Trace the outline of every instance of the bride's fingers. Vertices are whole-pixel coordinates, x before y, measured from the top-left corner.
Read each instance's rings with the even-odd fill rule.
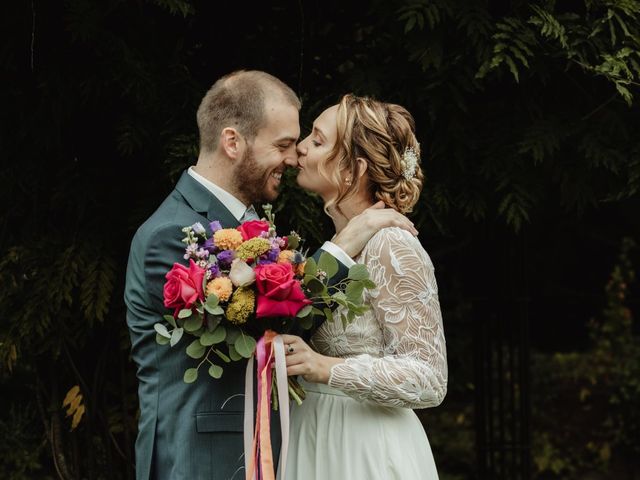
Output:
[[[298,342],[298,341],[304,343],[304,342],[301,337],[293,335],[286,334],[282,334],[283,344],[284,342],[285,346],[289,344],[294,344]]]
[[[306,375],[310,372],[306,364],[302,363],[300,364],[289,366],[287,366],[287,376]]]

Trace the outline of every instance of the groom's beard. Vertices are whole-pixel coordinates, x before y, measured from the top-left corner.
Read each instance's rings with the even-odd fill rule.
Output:
[[[271,173],[268,169],[261,169],[256,161],[252,147],[248,147],[238,167],[235,171],[234,182],[237,191],[243,192],[246,198],[254,205],[258,205],[261,203],[274,201],[277,197],[278,193],[269,192],[267,188],[267,182],[269,181]]]

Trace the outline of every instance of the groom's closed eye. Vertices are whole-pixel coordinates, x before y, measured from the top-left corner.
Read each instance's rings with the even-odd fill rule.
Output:
[[[289,149],[292,145],[295,145],[296,140],[294,139],[288,139],[285,141],[277,142],[275,146],[281,150],[285,150]]]

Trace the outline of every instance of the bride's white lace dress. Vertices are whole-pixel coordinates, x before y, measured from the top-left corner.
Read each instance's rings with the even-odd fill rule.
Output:
[[[344,329],[337,310],[334,322],[325,322],[311,338],[312,346],[320,353],[335,357],[344,357],[346,361],[333,367],[328,385],[303,382],[308,396],[300,407],[293,406],[286,478],[296,480],[438,479],[437,471],[425,431],[412,408],[435,407],[441,403],[446,393],[447,381],[446,348],[434,269],[431,260],[416,238],[399,228],[386,228],[377,233],[365,247],[357,262],[366,264],[377,288],[366,293],[365,301],[372,307],[365,314],[357,318]]]

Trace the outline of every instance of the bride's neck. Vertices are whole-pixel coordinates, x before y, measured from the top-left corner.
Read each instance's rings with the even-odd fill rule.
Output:
[[[373,205],[372,201],[361,198],[354,197],[347,199],[340,203],[340,210],[335,206],[330,207],[329,213],[334,223],[336,234],[342,230],[352,218],[361,213],[366,209]]]

